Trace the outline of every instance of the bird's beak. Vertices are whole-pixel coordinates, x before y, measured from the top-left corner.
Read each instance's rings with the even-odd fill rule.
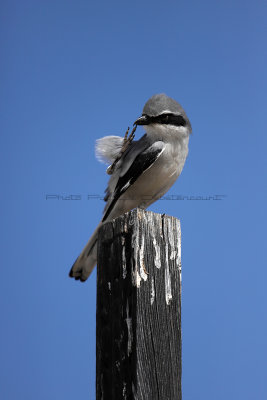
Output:
[[[134,123],[133,125],[148,125],[149,123],[149,117],[147,115],[143,115],[137,119]]]

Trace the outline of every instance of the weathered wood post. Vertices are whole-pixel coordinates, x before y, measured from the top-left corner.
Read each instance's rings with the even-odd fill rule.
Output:
[[[99,232],[98,247],[96,346],[96,400],[108,400],[132,399],[143,400],[181,400],[181,239],[180,222],[176,218],[136,209],[110,222],[105,223]]]

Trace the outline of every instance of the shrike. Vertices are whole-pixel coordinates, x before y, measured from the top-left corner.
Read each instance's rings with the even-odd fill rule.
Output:
[[[132,209],[137,207],[145,209],[151,204],[163,196],[174,183],[181,173],[188,153],[188,147],[189,137],[192,131],[190,122],[185,112],[179,103],[164,94],[156,94],[149,99],[144,106],[142,115],[134,122],[135,130],[137,125],[145,125],[146,134],[138,141],[133,140],[133,132],[129,137],[107,136],[96,141],[96,155],[100,160],[111,164],[107,171],[111,176],[106,190],[104,215],[100,223],[70,270],[69,276],[81,281],[85,281],[91,273],[97,261],[97,250],[98,230],[104,222],[111,220]]]

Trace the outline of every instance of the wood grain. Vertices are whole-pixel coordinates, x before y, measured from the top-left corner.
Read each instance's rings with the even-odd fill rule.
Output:
[[[132,399],[145,400],[181,400],[181,233],[179,220],[172,217],[137,209],[110,222],[105,223],[99,232],[98,245],[97,300],[96,355],[96,400],[108,400]]]

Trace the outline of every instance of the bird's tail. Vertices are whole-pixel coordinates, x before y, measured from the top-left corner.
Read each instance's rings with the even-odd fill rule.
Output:
[[[69,273],[69,276],[81,281],[84,282],[90,275],[97,262],[97,247],[98,231],[103,222],[100,222],[93,234],[84,248],[79,256],[74,263]]]

